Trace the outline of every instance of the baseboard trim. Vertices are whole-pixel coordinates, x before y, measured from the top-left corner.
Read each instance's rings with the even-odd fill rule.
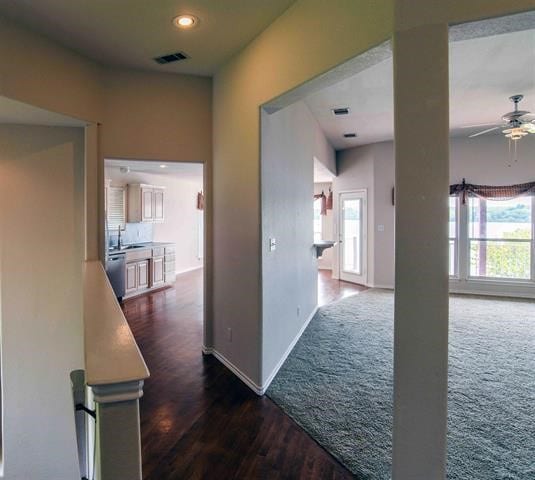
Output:
[[[241,380],[246,385],[259,396],[263,396],[269,387],[274,378],[286,360],[300,338],[317,312],[319,307],[316,306],[290,344],[287,349],[262,386],[258,385],[222,354],[212,347],[201,346],[203,354],[207,355],[211,354]]]
[[[178,271],[175,271],[175,274],[178,275],[196,270],[204,268],[203,267],[203,265],[198,265],[200,266],[197,266],[182,270]]]
[[[208,347],[204,345],[202,345],[202,353],[205,355],[209,355],[213,353],[213,347]]]
[[[265,393],[265,389],[258,385],[245,374],[229,360],[223,355],[212,347],[209,352],[219,361],[231,371],[244,383],[252,390],[258,395],[261,396]]]
[[[319,307],[316,305],[312,312],[309,316],[296,335],[285,352],[264,383],[261,388],[262,394],[266,392],[276,375],[286,360],[293,349],[308,326],[311,320],[313,319],[317,312]]]

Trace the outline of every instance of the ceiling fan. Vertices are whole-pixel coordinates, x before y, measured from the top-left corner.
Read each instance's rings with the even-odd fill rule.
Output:
[[[508,98],[514,103],[514,110],[503,115],[502,117],[503,123],[496,123],[473,125],[462,127],[463,128],[470,128],[487,126],[492,125],[492,127],[468,136],[472,138],[503,128],[502,132],[508,139],[516,141],[531,133],[535,134],[535,121],[528,118],[535,116],[535,115],[528,111],[520,110],[518,108],[519,103],[525,96],[518,94]]]

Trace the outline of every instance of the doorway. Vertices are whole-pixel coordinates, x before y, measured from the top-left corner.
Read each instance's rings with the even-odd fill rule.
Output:
[[[367,282],[367,194],[366,190],[358,190],[356,191],[340,193],[339,198],[339,247],[340,279],[346,281],[365,285]]]

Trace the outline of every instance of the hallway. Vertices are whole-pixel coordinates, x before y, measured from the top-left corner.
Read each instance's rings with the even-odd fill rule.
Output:
[[[202,269],[177,276],[176,287],[159,291],[126,301],[123,309],[151,373],[146,383],[140,404],[143,465],[144,478],[154,480],[179,479],[345,479],[353,478],[350,473],[325,451],[267,397],[259,397],[214,358],[201,355],[202,329]]]

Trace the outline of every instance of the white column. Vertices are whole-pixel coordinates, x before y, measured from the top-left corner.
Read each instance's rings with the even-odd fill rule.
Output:
[[[396,194],[396,240],[394,394],[393,474],[395,480],[432,480],[445,478],[447,406],[448,292],[448,193],[449,173],[448,116],[449,112],[448,91],[448,25],[434,25],[412,26],[394,33]]]

